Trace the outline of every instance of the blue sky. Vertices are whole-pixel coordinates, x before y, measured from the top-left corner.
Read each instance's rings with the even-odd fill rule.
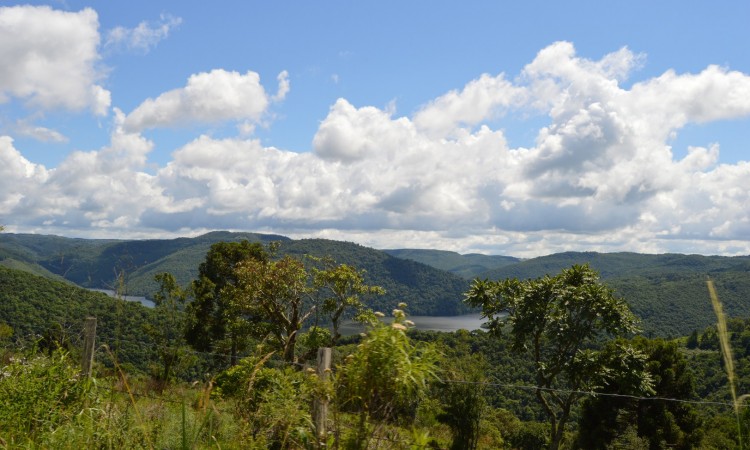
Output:
[[[163,237],[193,235],[218,228],[348,240],[380,248],[418,247],[525,256],[572,250],[750,254],[750,196],[746,191],[750,129],[750,37],[748,2],[293,2],[61,2],[2,3],[0,19],[0,57],[6,64],[0,75],[0,220],[8,231],[87,237]]]

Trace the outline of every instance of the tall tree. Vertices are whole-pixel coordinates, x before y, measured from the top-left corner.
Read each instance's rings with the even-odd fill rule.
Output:
[[[315,286],[323,296],[322,305],[322,312],[330,316],[332,328],[331,346],[335,346],[341,336],[339,329],[344,313],[350,311],[354,312],[354,319],[360,322],[370,323],[376,319],[371,309],[367,308],[362,298],[373,295],[382,295],[386,292],[381,286],[371,286],[364,283],[364,270],[359,270],[352,266],[345,264],[335,265],[331,260],[324,261],[326,268],[322,270],[313,269]]]
[[[667,402],[633,398],[638,396],[639,392],[633,392],[631,383],[612,380],[603,391],[607,393],[632,394],[633,397],[616,397],[604,396],[589,398],[584,401],[579,423],[578,444],[581,448],[604,448],[623,436],[631,429],[653,449],[663,448],[665,444],[670,448],[687,449],[697,446],[701,437],[699,431],[700,421],[694,405],[684,402]],[[689,400],[696,397],[694,377],[687,360],[675,343],[659,339],[651,340],[641,337],[636,337],[631,344],[647,355],[647,369],[653,379],[655,396],[659,397]]]
[[[187,298],[186,292],[179,287],[173,275],[166,273],[156,274],[155,279],[160,284],[160,289],[154,296],[155,321],[145,325],[145,331],[155,342],[157,352],[162,364],[161,371],[156,375],[161,389],[170,380],[187,356],[186,350],[185,333],[186,318],[184,312],[184,308]]]
[[[305,322],[315,310],[309,298],[310,290],[308,283],[308,274],[302,261],[287,255],[279,260],[248,259],[238,264],[235,270],[236,283],[230,290],[236,311],[255,325],[252,332],[259,337],[270,338],[272,343],[281,351],[285,360],[290,362],[295,361],[295,347],[299,332]]]
[[[466,301],[469,305],[482,308],[483,317],[488,317],[490,332],[501,333],[506,326],[512,337],[512,350],[517,353],[530,355],[535,364],[536,396],[550,421],[550,449],[557,450],[562,442],[566,424],[570,418],[572,409],[579,401],[583,392],[597,390],[614,378],[630,380],[638,385],[638,390],[649,391],[652,382],[644,370],[645,356],[628,345],[621,345],[616,359],[611,353],[594,349],[596,344],[608,337],[622,336],[636,331],[636,319],[623,300],[616,298],[611,290],[599,282],[598,274],[586,265],[575,265],[557,275],[523,281],[512,279],[500,281],[475,280],[466,296]]]
[[[265,262],[271,257],[261,244],[244,240],[239,242],[221,242],[212,245],[206,256],[205,260],[199,267],[199,276],[192,284],[192,292],[194,299],[187,307],[188,319],[186,338],[189,344],[198,351],[228,354],[231,365],[236,364],[238,353],[246,348],[251,326],[239,312],[233,309],[237,306],[231,297],[231,289],[237,282],[235,270],[239,263],[249,260]]]

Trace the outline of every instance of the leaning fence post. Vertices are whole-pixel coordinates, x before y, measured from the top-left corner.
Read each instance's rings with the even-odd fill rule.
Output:
[[[326,438],[326,426],[328,399],[324,396],[319,396],[315,401],[315,424],[319,443],[325,446]],[[327,348],[319,348],[317,355],[317,373],[319,378],[322,382],[326,382],[329,378],[331,362],[331,348],[325,347]]]
[[[95,343],[96,331],[96,317],[87,317],[85,321],[84,334],[84,346],[82,360],[82,373],[85,377],[90,378],[92,373],[92,368],[93,364]]]

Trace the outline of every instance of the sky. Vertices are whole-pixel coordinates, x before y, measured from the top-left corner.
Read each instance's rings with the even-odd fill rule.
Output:
[[[88,238],[170,238],[223,230],[282,234],[294,238],[324,238],[349,241],[376,248],[427,248],[528,258],[564,251],[578,251],[750,255],[750,7],[747,1],[511,2],[483,1],[167,1],[94,2],[65,0],[28,3],[0,2],[0,221],[6,232],[48,234]]]

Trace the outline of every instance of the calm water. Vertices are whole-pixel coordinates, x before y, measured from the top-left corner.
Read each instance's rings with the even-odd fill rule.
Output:
[[[462,329],[471,331],[480,329],[484,321],[479,313],[455,316],[408,316],[408,319],[415,322],[416,328],[422,330],[452,332]],[[351,321],[345,321],[340,328],[341,335],[350,335],[359,333],[364,331],[365,327],[361,324]],[[138,302],[147,307],[154,307],[154,303],[144,297],[134,296],[124,296],[124,300]],[[93,291],[102,292],[112,297],[117,297],[115,292],[111,290],[99,289],[90,289]],[[383,321],[390,323],[394,318],[385,317]]]
[[[144,297],[134,296],[124,296],[123,299],[127,301],[133,301],[138,302],[147,307],[154,307],[155,305],[153,301],[149,300]],[[101,289],[90,289],[91,291],[102,292],[106,294],[111,297],[118,298],[115,292],[111,290]]]
[[[479,330],[484,321],[479,313],[471,314],[456,316],[408,316],[408,319],[414,321],[417,329],[424,330],[452,332],[461,329],[470,330]],[[346,321],[341,325],[341,335],[350,335],[359,333],[365,330],[364,326],[358,323],[350,321]],[[384,318],[383,320],[390,322],[393,318]]]

